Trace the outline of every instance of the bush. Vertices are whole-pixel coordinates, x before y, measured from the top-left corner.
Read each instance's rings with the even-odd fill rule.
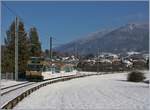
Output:
[[[144,80],[145,78],[144,73],[136,71],[132,71],[134,72],[129,73],[127,79],[129,81],[136,82],[140,82]]]

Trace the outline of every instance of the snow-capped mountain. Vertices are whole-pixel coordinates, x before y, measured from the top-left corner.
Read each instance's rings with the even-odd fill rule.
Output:
[[[149,48],[149,26],[148,24],[144,24],[130,23],[115,29],[110,30],[106,30],[93,33],[81,39],[78,39],[69,43],[66,44],[59,47],[56,47],[55,50],[63,52],[74,53],[75,51],[79,53],[77,54],[88,54],[90,53],[97,54],[98,47],[100,51],[107,52],[117,53],[124,52],[132,51],[143,52],[148,52]]]

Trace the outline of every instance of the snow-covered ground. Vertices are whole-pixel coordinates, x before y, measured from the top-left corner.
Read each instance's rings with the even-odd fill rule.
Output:
[[[145,83],[140,82],[142,83],[127,82],[126,79],[127,73],[118,73],[114,74],[111,74],[92,76],[81,78],[73,79],[68,81],[62,82],[57,83],[46,86],[36,91],[20,102],[14,109],[111,109],[109,110],[116,109],[125,109],[125,110],[129,109],[134,110],[132,109],[139,110],[137,109],[145,110],[149,108],[149,85]]]
[[[63,76],[74,75],[78,72],[74,70],[75,71],[69,72],[60,71],[62,72],[60,73],[53,73],[52,75],[52,72],[42,72],[42,76],[44,77],[44,80],[47,79],[59,77]]]

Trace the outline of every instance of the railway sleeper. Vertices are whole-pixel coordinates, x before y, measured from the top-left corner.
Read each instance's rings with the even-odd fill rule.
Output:
[[[31,90],[33,90],[33,92],[37,89],[35,87]]]
[[[36,89],[39,89],[39,86],[37,86]]]
[[[31,92],[27,91],[27,95],[31,94],[29,93]]]
[[[30,94],[32,93],[32,89],[29,90]]]
[[[13,107],[13,106],[12,102],[9,102],[6,106],[5,105],[3,109],[12,109]]]
[[[27,92],[23,93],[23,97],[25,98],[26,97],[26,93]]]
[[[18,102],[18,99],[16,97],[12,102],[13,107],[12,105],[13,108]]]
[[[17,99],[19,103],[22,99],[21,95],[18,97],[17,98]]]

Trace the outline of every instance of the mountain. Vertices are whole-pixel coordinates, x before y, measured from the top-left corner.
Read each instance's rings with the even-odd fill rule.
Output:
[[[87,54],[91,54],[89,53],[96,54],[99,47],[100,51],[107,52],[117,53],[124,52],[133,51],[144,52],[148,52],[149,48],[149,26],[148,24],[144,24],[130,23],[115,29],[109,30],[105,30],[97,32],[91,34],[86,37],[79,39],[76,40],[56,48],[54,49],[57,51],[71,53],[71,54],[76,52],[77,50],[80,55]]]

